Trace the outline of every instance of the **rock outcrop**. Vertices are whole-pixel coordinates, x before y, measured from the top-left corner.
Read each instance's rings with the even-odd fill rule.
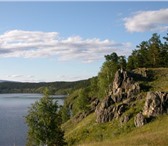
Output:
[[[130,119],[134,114],[133,112],[132,115],[127,114],[127,113],[123,115],[124,112],[130,108],[134,108],[136,105],[134,104],[139,102],[138,101],[143,99],[144,98],[144,94],[139,94],[140,92],[140,86],[138,82],[137,81],[136,83],[134,78],[147,78],[150,73],[146,70],[140,74],[134,74],[126,71],[120,70],[118,70],[115,75],[115,78],[114,78],[112,90],[107,97],[96,106],[96,111],[95,109],[96,116],[96,120],[99,124],[100,123],[108,122],[114,119],[119,119],[121,125],[129,121]],[[146,96],[146,98],[144,108],[142,104],[142,108],[140,112],[134,117],[134,123],[136,127],[138,127],[142,126],[148,122],[149,122],[151,118],[155,117],[161,114],[167,113],[168,115],[168,93],[164,92],[148,92]]]
[[[132,76],[133,76],[132,74],[127,72],[128,71],[118,70],[115,75],[115,77],[113,82],[112,95],[113,93],[112,99],[113,97],[114,102],[119,102],[123,100],[124,99],[129,98],[136,94],[140,92],[140,87],[138,83],[134,81]]]
[[[95,112],[97,116],[96,121],[96,122],[101,123],[107,122],[112,120],[114,116],[113,108],[114,108],[113,104],[114,102],[111,97],[112,96],[107,96],[103,101],[99,103],[99,104],[96,108]]]
[[[120,120],[120,124],[122,125],[128,122],[129,121],[131,116],[129,115],[125,115],[121,117]]]
[[[134,95],[138,94],[140,91],[140,87],[138,83],[134,82],[133,78],[132,78],[130,73],[127,72],[122,70],[118,70],[115,75],[115,78],[114,78],[112,91],[109,96],[108,96],[101,102],[100,102],[96,108],[95,112],[97,117],[96,120],[98,123],[102,123],[110,121],[115,118],[116,119],[118,119],[125,111],[128,105],[128,102],[123,102],[129,99],[132,100]]]
[[[145,107],[144,105],[143,115],[144,115],[148,117],[155,117],[159,115],[164,113],[168,113],[168,93],[164,92],[148,92],[146,98]]]
[[[143,110],[143,112],[137,114],[135,118],[134,119],[134,123],[136,127],[138,127],[142,126],[147,123],[147,119],[149,119],[165,113],[168,113],[168,93],[164,92],[148,92],[146,97],[145,104]]]
[[[134,123],[136,127],[140,127],[146,124],[147,122],[147,121],[143,114],[141,113],[143,112],[141,112],[137,114],[134,119]]]
[[[104,100],[104,102],[101,102],[101,103],[97,108],[95,111],[97,116],[96,121],[96,122],[101,123],[103,123],[111,121],[113,119],[118,119],[125,111],[127,107],[127,105],[122,103],[118,105],[114,105],[114,104],[107,106],[103,106],[106,104],[103,104],[107,101]]]

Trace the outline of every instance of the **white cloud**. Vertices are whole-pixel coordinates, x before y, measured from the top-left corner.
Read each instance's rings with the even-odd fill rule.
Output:
[[[13,74],[11,75],[7,75],[8,78],[18,78],[23,77],[23,75]]]
[[[131,51],[130,47],[130,43],[118,43],[111,40],[105,39],[107,40],[101,40],[97,38],[85,39],[84,39],[79,36],[71,36],[67,38],[61,38],[57,32],[48,32],[32,31],[16,30],[12,30],[10,31],[3,33],[5,34],[0,35],[0,57],[19,57],[30,58],[45,57],[49,57],[56,56],[59,60],[64,61],[73,59],[77,59],[83,62],[91,62],[96,61],[102,59],[104,55],[111,53],[115,51],[116,52],[120,55],[129,55]]]
[[[57,75],[56,77],[56,81],[77,81],[87,79],[91,77],[91,76],[86,73],[85,75]],[[92,76],[93,76],[93,75],[92,74]],[[96,76],[96,75],[95,74],[95,76]]]
[[[168,9],[159,9],[161,10],[151,11],[141,11],[136,13],[132,16],[124,18],[125,24],[125,28],[130,32],[137,32],[154,31],[167,31],[168,29]]]
[[[32,75],[15,74],[9,74],[11,75],[6,75],[5,80],[14,81],[27,82],[40,82],[34,78],[36,77]]]

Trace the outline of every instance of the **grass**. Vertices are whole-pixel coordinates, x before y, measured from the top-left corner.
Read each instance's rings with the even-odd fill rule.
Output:
[[[106,140],[102,142],[96,142],[79,145],[80,146],[168,146],[168,125],[167,127],[168,120],[168,116],[166,115],[161,117],[160,117],[156,120],[142,127],[138,128],[136,128],[129,133],[120,135],[119,137],[114,138],[110,140]]]
[[[153,80],[147,84],[150,86],[151,86],[151,90],[156,91],[168,91],[168,68],[155,68],[153,69],[149,69],[153,72],[151,73],[155,76],[153,76]]]
[[[76,145],[84,143],[96,142],[100,142],[105,140],[108,139],[112,139],[118,137],[119,135],[128,133],[128,132],[133,130],[135,128],[133,122],[133,118],[131,118],[127,124],[123,125],[119,124],[121,123],[117,121],[119,120],[114,120],[110,122],[104,123],[98,124],[100,123],[96,123],[95,118],[96,120],[95,114],[93,113],[80,122],[75,124],[71,124],[74,123],[70,121],[62,126],[66,131],[65,134],[65,138],[69,145]]]

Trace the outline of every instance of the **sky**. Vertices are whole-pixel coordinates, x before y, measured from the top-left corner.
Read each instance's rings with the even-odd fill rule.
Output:
[[[164,1],[161,2],[157,1],[154,2],[146,1],[137,2],[133,1],[128,2],[124,1],[117,2],[113,1],[109,1],[105,2],[101,1],[93,2],[95,1],[71,2],[66,1],[62,2],[55,1],[27,2],[4,2],[0,1],[0,80],[5,80],[27,82],[43,82],[66,81],[75,81],[90,78],[97,75],[100,70],[102,65],[105,60],[103,56],[115,52],[119,55],[123,55],[127,57],[131,54],[132,50],[135,50],[137,45],[144,41],[149,40],[153,33],[158,33],[162,39],[168,31],[168,2]]]

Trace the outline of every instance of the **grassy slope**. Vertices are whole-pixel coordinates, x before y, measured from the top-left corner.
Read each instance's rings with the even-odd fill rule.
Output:
[[[159,68],[155,69],[149,69],[152,70],[153,73],[152,73],[154,76],[154,80],[150,82],[149,81],[149,85],[153,88],[150,90],[159,91],[168,91],[168,68]]]
[[[167,141],[168,135],[168,127],[167,125],[168,121],[168,117],[167,115],[158,118],[154,121],[142,127],[138,128],[136,128],[132,131],[126,134],[121,134],[121,135],[110,140],[106,140],[102,142],[94,142],[89,144],[89,143],[81,145],[82,146],[167,146],[168,144],[168,139]]]
[[[133,115],[134,115],[142,109],[144,104],[144,99],[140,99],[134,102],[136,106],[130,109],[125,113],[123,114],[131,114],[132,116],[130,120],[124,125],[121,125],[119,121],[117,120],[106,123],[100,124],[96,123],[95,119],[96,119],[95,115],[94,113],[90,115],[80,122],[78,123],[74,123],[74,122],[70,120],[62,126],[65,131],[65,137],[69,144],[70,145],[94,146],[129,146],[134,145],[149,146],[156,146],[158,145],[163,146],[168,145],[167,136],[168,138],[168,125],[167,127],[168,120],[168,116],[161,116],[156,119],[152,122],[144,126],[139,128],[135,128],[133,122]],[[151,86],[151,90],[156,91],[168,91],[168,69],[162,68],[158,68],[160,69],[150,69],[152,72],[153,76],[153,80],[149,82],[145,82],[145,84]],[[145,93],[142,93],[142,96],[145,97]]]

